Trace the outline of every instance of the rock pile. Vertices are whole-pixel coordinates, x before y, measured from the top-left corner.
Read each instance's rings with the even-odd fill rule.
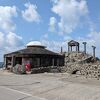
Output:
[[[65,56],[65,66],[62,70],[63,72],[67,72],[72,74],[76,74],[78,71],[81,75],[85,75],[86,77],[97,78],[99,79],[100,77],[100,62],[98,61],[93,62],[93,57],[87,54],[85,54],[82,52],[79,53],[73,52],[69,53],[66,53]]]
[[[12,72],[14,72],[16,74],[26,74],[26,70],[25,65],[22,65],[18,64],[13,67]]]

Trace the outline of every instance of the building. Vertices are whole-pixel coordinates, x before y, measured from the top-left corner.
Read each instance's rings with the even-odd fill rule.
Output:
[[[31,68],[43,67],[52,66],[63,66],[64,64],[64,55],[59,54],[46,49],[47,48],[40,43],[41,42],[35,41],[31,41],[33,42],[29,42],[24,49],[9,53],[4,55],[4,63],[6,67],[6,68],[13,67],[17,64],[21,64],[21,65],[25,64],[24,65],[28,63],[31,65]]]
[[[73,47],[76,47],[76,51],[79,52],[79,43],[76,41],[72,40],[68,42],[68,52],[72,52],[73,51]]]

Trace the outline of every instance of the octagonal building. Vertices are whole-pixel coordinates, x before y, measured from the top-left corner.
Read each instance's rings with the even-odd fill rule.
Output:
[[[21,64],[21,65],[29,63],[31,66],[31,68],[43,67],[54,66],[63,66],[64,64],[64,55],[62,55],[58,53],[56,53],[47,49],[46,48],[46,47],[42,45],[39,41],[33,41],[29,42],[26,46],[26,48],[13,52],[9,53],[4,55],[4,63],[6,68],[10,68],[15,66],[17,64]]]

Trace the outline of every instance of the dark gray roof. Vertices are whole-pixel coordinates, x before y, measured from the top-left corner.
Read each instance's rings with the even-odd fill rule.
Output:
[[[23,54],[21,55],[28,54],[39,54],[42,55],[42,54],[46,55],[44,54],[49,55],[60,55],[60,54],[53,52],[42,47],[34,47],[30,48],[27,48],[20,50],[10,53],[4,55],[17,54]]]

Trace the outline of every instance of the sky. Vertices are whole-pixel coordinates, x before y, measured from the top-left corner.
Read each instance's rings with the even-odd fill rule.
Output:
[[[100,44],[99,46],[100,40],[100,0],[0,0],[0,61],[3,61],[3,54],[18,50],[22,48],[25,48],[26,44],[31,41],[39,41],[49,49],[56,52],[60,52],[61,45],[63,47],[63,51],[67,51],[67,42],[71,40],[75,40],[79,42],[80,44],[80,50],[83,51],[83,46],[82,42],[86,41],[87,43],[87,52],[92,55],[92,45],[96,46],[96,56],[100,58]]]

